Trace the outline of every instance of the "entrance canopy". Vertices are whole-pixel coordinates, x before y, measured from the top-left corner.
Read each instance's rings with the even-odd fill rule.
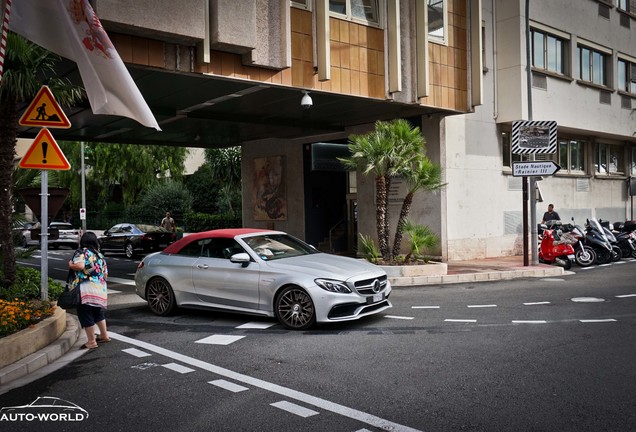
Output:
[[[401,117],[405,118],[430,113],[431,109],[417,105],[313,91],[308,91],[314,105],[309,108],[301,108],[302,90],[269,83],[231,79],[215,76],[165,71],[145,68],[127,67],[161,127],[160,132],[124,117],[92,114],[88,101],[71,109],[64,108],[72,126],[68,129],[54,131],[56,140],[180,146],[189,147],[227,147],[250,141],[271,138],[289,139],[342,132],[348,127]],[[79,74],[74,62],[65,61],[60,64],[59,75],[68,77],[73,83],[81,85]],[[22,138],[34,138],[40,128],[21,127],[18,134]]]

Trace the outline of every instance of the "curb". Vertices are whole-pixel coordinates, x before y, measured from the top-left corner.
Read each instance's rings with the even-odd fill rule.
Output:
[[[76,342],[80,335],[80,327],[78,319],[74,315],[66,314],[66,329],[57,339],[47,346],[34,353],[29,355],[18,361],[1,369],[0,370],[0,385],[4,386],[10,382],[28,375],[54,362],[67,353]]]
[[[429,285],[435,285],[461,283],[479,282],[505,280],[530,277],[548,277],[563,276],[565,273],[563,267],[553,266],[538,267],[518,269],[514,269],[507,271],[498,271],[474,273],[437,275],[433,276],[405,277],[388,277],[392,287],[403,287]]]

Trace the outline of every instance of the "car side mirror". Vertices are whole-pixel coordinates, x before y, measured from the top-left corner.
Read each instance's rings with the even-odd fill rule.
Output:
[[[242,264],[243,268],[250,264],[251,259],[249,255],[247,253],[243,252],[244,253],[239,253],[235,254],[230,257],[230,261],[233,263]]]

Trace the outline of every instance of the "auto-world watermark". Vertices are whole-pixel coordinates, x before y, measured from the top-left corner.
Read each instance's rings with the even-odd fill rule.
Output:
[[[80,422],[88,418],[89,414],[86,410],[71,402],[54,397],[39,397],[34,401],[26,405],[6,407],[0,409],[0,422]]]

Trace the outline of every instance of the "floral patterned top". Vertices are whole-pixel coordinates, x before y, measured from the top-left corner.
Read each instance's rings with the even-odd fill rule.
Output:
[[[79,285],[81,290],[81,303],[94,306],[105,308],[107,307],[107,284],[108,268],[104,256],[100,253],[96,253],[91,250],[84,248],[76,251],[72,259],[74,263],[84,262],[84,269],[76,272],[76,277],[72,284],[74,286]]]

